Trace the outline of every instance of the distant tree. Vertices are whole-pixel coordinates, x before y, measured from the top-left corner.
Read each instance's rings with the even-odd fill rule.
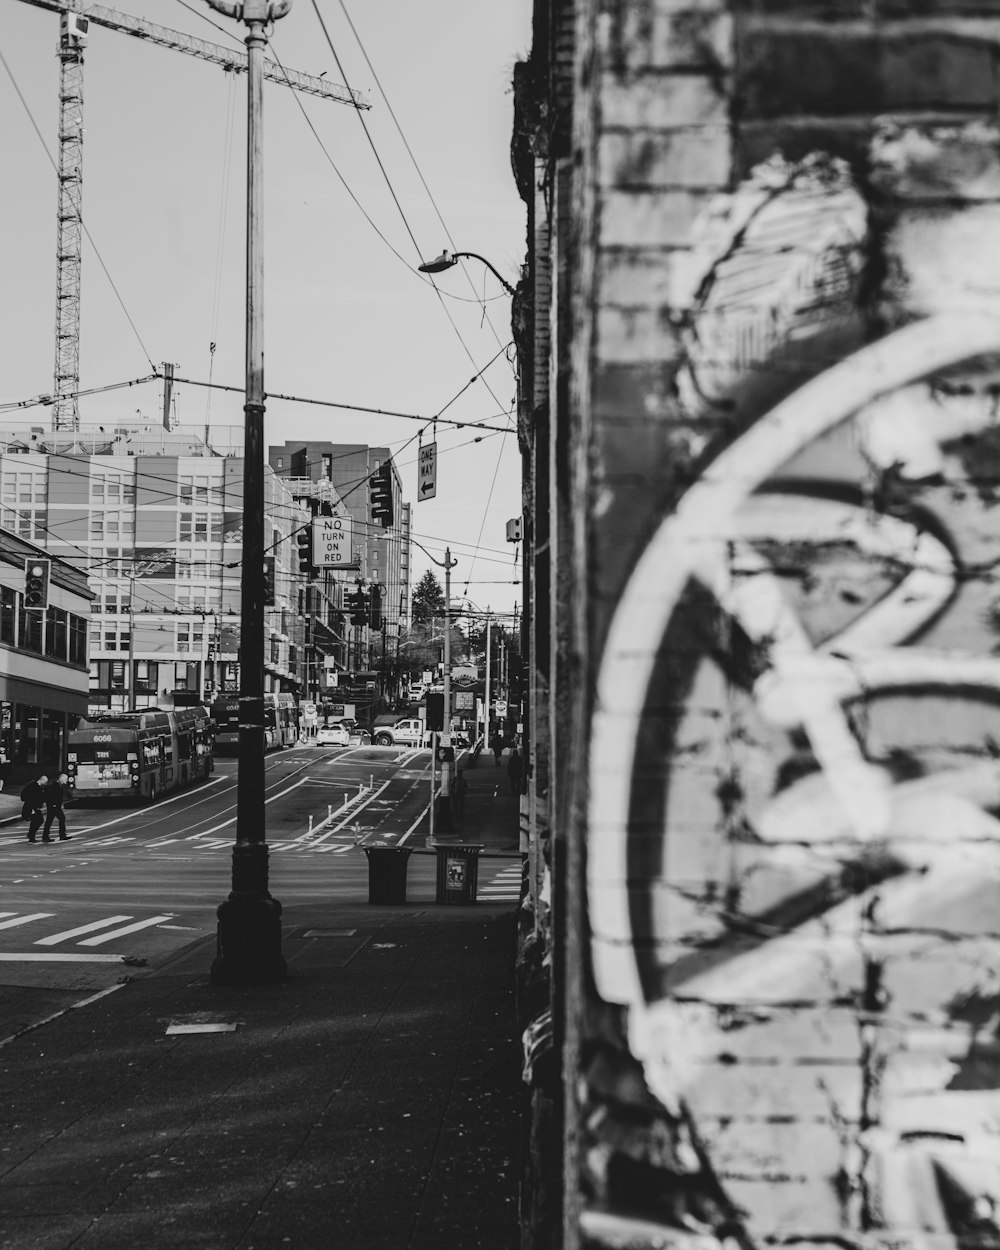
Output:
[[[439,581],[432,571],[427,570],[414,589],[411,601],[411,617],[414,624],[427,624],[435,617],[443,618],[445,607],[445,596]]]

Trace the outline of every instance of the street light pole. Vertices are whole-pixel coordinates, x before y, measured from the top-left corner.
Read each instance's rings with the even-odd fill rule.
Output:
[[[446,547],[444,563],[445,577],[445,618],[443,660],[444,671],[443,679],[444,726],[441,741],[445,748],[451,748],[451,679],[450,630],[451,626],[450,575],[451,570],[459,561],[451,561],[450,548]],[[455,826],[451,794],[452,763],[446,758],[442,763],[440,805],[439,815],[440,833],[454,834]]]
[[[217,909],[217,954],[211,970],[212,982],[222,984],[252,984],[286,979],[287,969],[281,950],[281,904],[269,894],[265,821],[264,724],[264,488],[263,263],[262,96],[265,26],[288,13],[292,0],[207,0],[212,9],[245,22],[248,69],[245,436],[244,453],[238,772],[236,816],[236,841],[233,847],[231,893]]]

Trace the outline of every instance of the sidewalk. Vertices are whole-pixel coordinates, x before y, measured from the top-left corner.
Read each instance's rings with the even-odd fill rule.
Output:
[[[119,990],[95,996],[0,1046],[0,1084],[7,1113],[0,1142],[0,1249],[14,1250],[135,1250],[135,1246],[260,1250],[441,1250],[516,1250],[521,1055],[516,1033],[513,986],[515,908],[421,905],[298,909],[283,918],[283,949],[291,978],[282,984],[252,988],[216,987],[208,979],[215,943],[205,939]],[[461,838],[509,856],[516,845],[516,802],[488,756],[471,764]],[[171,1026],[236,1025],[227,1031],[167,1033]]]

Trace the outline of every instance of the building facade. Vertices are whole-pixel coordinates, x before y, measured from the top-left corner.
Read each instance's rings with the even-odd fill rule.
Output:
[[[93,428],[74,431],[0,430],[0,523],[90,576],[94,597],[90,623],[90,707],[120,709],[207,703],[220,694],[238,691],[243,467],[239,443],[219,450],[185,431],[139,426],[107,432]],[[307,688],[305,611],[310,606],[319,618],[332,618],[335,608],[318,589],[307,605],[293,535],[310,517],[272,473],[265,476],[265,512],[273,565],[274,603],[266,609],[265,690],[298,694]]]
[[[0,528],[0,777],[5,785],[22,783],[46,769],[51,773],[65,766],[66,735],[87,712],[88,686],[87,641],[92,598],[85,571],[59,559],[51,559],[46,606],[42,612],[25,607],[26,562],[49,555],[43,547]]]
[[[379,613],[376,622],[347,619],[351,632],[347,668],[354,673],[366,672],[378,675],[383,696],[393,696],[393,674],[401,630],[408,618],[409,591],[409,505],[403,504],[401,482],[389,448],[295,440],[268,449],[269,466],[294,494],[305,483],[331,483],[343,509],[352,517],[356,565],[336,580],[346,582],[349,588],[360,586],[370,598],[373,588],[378,595]],[[386,461],[391,465],[392,524],[385,528],[372,516],[371,477]]]
[[[535,0],[532,54],[515,71],[514,169],[528,212],[528,267],[513,310],[521,376],[530,701],[527,815],[531,883],[519,955],[526,1064],[525,1248],[994,1245],[1000,1240],[996,944],[1000,713],[996,398],[1000,391],[1000,132],[995,67],[1000,28],[995,5],[975,2],[813,3],[808,0]]]

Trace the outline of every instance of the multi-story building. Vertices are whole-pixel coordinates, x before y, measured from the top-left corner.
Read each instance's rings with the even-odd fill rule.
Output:
[[[349,583],[360,582],[368,595],[375,588],[380,608],[380,620],[376,623],[349,622],[348,668],[355,672],[368,671],[384,675],[391,671],[399,640],[401,623],[405,623],[409,598],[409,505],[403,505],[400,479],[388,448],[338,444],[321,441],[296,440],[268,448],[270,469],[297,495],[307,483],[331,482],[343,508],[352,517],[356,559],[353,567],[340,578]],[[388,461],[391,467],[392,524],[385,528],[373,517],[370,496],[373,473]]]
[[[22,782],[43,769],[52,771],[64,766],[66,734],[88,710],[87,640],[92,598],[85,570],[50,555],[40,546],[0,527],[0,778],[5,784]],[[50,560],[44,611],[25,607],[26,566],[39,557]]]
[[[179,705],[211,700],[216,694],[237,690],[242,546],[243,470],[241,437],[221,447],[216,436],[211,447],[189,431],[137,426],[106,431],[91,427],[76,431],[0,430],[0,523],[89,575],[95,595],[90,626],[90,706],[118,708]],[[265,472],[265,507],[269,554],[274,560],[274,603],[266,608],[265,690],[299,693],[308,688],[305,647],[307,606],[314,606],[318,616],[334,619],[334,607],[316,590],[309,605],[297,566],[294,534],[310,517],[273,473]]]

